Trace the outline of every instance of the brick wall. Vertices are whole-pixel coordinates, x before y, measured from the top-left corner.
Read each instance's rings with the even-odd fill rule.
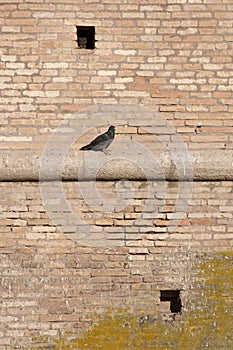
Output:
[[[137,323],[143,317],[151,317],[165,327],[171,320],[174,327],[181,327],[178,313],[173,321],[168,304],[160,302],[160,290],[181,290],[182,304],[182,322],[189,322],[190,313],[194,312],[191,322],[196,326],[206,324],[212,305],[217,306],[223,298],[223,310],[227,298],[232,298],[229,267],[225,265],[230,263],[233,240],[232,197],[232,182],[194,182],[193,187],[193,194],[183,218],[173,233],[168,233],[169,219],[174,207],[174,195],[178,183],[170,183],[166,198],[166,203],[161,202],[157,204],[155,211],[143,212],[142,208],[148,194],[144,182],[134,182],[135,196],[126,207],[115,213],[108,213],[83,205],[78,182],[63,182],[65,196],[76,216],[74,224],[80,233],[80,217],[90,225],[89,236],[91,240],[85,239],[73,240],[71,226],[58,226],[58,221],[49,218],[41,196],[38,183],[1,183],[1,239],[0,243],[1,269],[1,324],[0,343],[2,349],[51,347],[60,339],[66,339],[55,349],[66,349],[65,345],[98,321],[99,315],[107,315],[111,318],[122,313],[124,322],[132,314],[138,317]],[[118,183],[97,183],[103,198],[109,197]],[[222,336],[228,335],[223,325],[229,321],[226,317],[219,326]],[[210,269],[213,252],[217,257],[217,261]],[[206,270],[200,274],[200,264],[206,264]],[[227,251],[226,256],[218,258],[218,252]],[[60,221],[64,218],[64,214],[57,212]],[[103,336],[94,332],[97,341]],[[142,219],[135,221],[139,213],[142,213]],[[199,308],[206,311],[200,316]],[[220,316],[214,313],[217,323]],[[211,322],[209,334],[213,331]],[[198,295],[201,290],[206,294]],[[176,341],[175,334],[171,341]],[[224,315],[228,316],[229,308]],[[162,342],[167,339],[165,334]],[[151,334],[156,334],[155,328]],[[189,326],[187,332],[192,331]]]
[[[204,181],[212,173],[212,179],[232,179],[231,170],[225,159],[232,156],[232,65],[233,5],[228,0],[170,0],[148,1],[133,0],[119,1],[105,0],[65,1],[21,0],[14,2],[6,0],[0,6],[0,113],[0,163],[1,169],[0,196],[0,233],[1,285],[0,344],[1,349],[122,349],[205,349],[224,349],[233,347],[231,324],[232,302],[232,255],[233,233],[232,206],[232,181]],[[154,111],[162,123],[150,133],[145,132],[145,115],[131,115],[131,123],[122,112],[116,119],[117,139],[140,143],[148,150],[154,150],[154,135],[162,143],[175,144],[175,134],[182,138],[190,153],[205,154],[198,182],[160,182],[155,179],[148,181],[96,181],[95,185],[100,197],[89,189],[90,182],[65,181],[60,183],[66,204],[57,196],[56,183],[50,182],[47,189],[39,182],[28,182],[18,170],[25,168],[38,179],[34,158],[40,163],[40,155],[57,126],[66,125],[67,118],[74,117],[77,125],[83,123],[81,112],[98,105],[106,106],[112,104],[118,106],[125,104],[143,107]],[[95,26],[96,40],[94,50],[78,49],[76,26]],[[160,301],[160,290],[180,290],[182,303],[182,315],[170,312],[169,303]],[[106,127],[87,119],[87,125],[94,127],[72,146],[76,149]],[[72,165],[66,167],[67,179],[74,178]],[[111,199],[119,204],[119,208],[111,210]],[[166,120],[175,127],[174,134],[166,124]],[[193,169],[195,173],[199,161],[198,157]],[[183,197],[179,198],[180,189],[184,188]]]
[[[74,113],[94,104],[108,104],[113,103],[142,104],[159,112],[161,116],[172,121],[191,149],[206,148],[209,143],[211,148],[232,148],[231,130],[232,126],[232,97],[231,91],[233,66],[232,61],[232,4],[228,1],[156,1],[124,1],[97,1],[26,1],[22,0],[12,3],[7,1],[1,4],[1,38],[0,42],[1,64],[1,149],[41,149],[47,137],[65,117],[66,113]],[[96,50],[77,49],[76,29],[77,25],[96,26]]]
[[[6,253],[16,246],[33,245],[33,248],[37,248],[42,252],[45,248],[47,253],[52,252],[56,245],[60,246],[61,253],[73,246],[73,233],[81,231],[81,226],[89,225],[88,236],[77,236],[77,244],[86,245],[90,247],[97,246],[104,248],[123,246],[141,246],[141,239],[149,246],[163,246],[178,247],[183,246],[187,247],[210,248],[215,251],[231,248],[233,236],[231,205],[232,199],[232,182],[194,182],[192,196],[183,213],[174,212],[177,194],[177,182],[170,183],[164,200],[151,196],[144,182],[134,182],[134,197],[116,211],[110,212],[102,207],[96,207],[96,196],[85,198],[77,182],[65,182],[63,186],[65,193],[65,197],[74,215],[72,225],[68,227],[65,214],[65,209],[61,210],[57,204],[50,209],[41,198],[39,185],[35,183],[1,183],[1,215],[2,253]],[[97,185],[101,191],[99,195],[103,198],[110,197],[117,192],[117,183],[111,182],[101,182]],[[54,202],[58,201],[57,193],[54,193]],[[152,203],[144,208],[146,200]],[[88,242],[88,237],[92,238]]]

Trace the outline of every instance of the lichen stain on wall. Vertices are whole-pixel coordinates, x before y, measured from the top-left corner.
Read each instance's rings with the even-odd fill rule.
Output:
[[[191,287],[188,304],[184,306],[184,311],[181,320],[169,323],[162,321],[161,317],[157,315],[145,315],[139,310],[135,311],[135,314],[127,313],[127,310],[119,310],[99,317],[99,321],[90,329],[84,332],[80,336],[68,335],[60,339],[53,339],[51,348],[57,350],[82,350],[86,349],[91,350],[104,349],[118,350],[122,349],[127,350],[139,350],[150,349],[167,350],[165,349],[199,350],[207,348],[213,350],[222,349],[233,349],[232,315],[233,307],[233,253],[218,253],[217,255],[207,256],[201,259],[194,282]]]

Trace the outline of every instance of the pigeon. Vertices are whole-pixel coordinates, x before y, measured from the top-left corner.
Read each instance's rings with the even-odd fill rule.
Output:
[[[96,137],[92,142],[87,145],[80,148],[80,150],[84,150],[101,151],[105,153],[106,154],[110,154],[106,150],[112,142],[114,138],[115,134],[115,128],[114,126],[110,126],[108,130],[104,133]]]

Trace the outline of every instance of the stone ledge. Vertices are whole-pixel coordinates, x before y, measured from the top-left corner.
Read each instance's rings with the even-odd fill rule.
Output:
[[[188,155],[184,155],[179,152],[173,151],[172,155],[164,152],[158,152],[150,157],[146,154],[138,152],[128,154],[124,149],[120,150],[111,151],[111,155],[106,155],[99,152],[81,152],[77,150],[68,153],[66,157],[62,156],[62,151],[52,151],[44,155],[30,151],[2,151],[0,158],[0,181],[28,181],[51,180],[61,180],[78,181],[105,180],[107,181],[125,179],[132,180],[169,180],[173,181],[182,180],[208,181],[229,180],[233,180],[233,150],[212,150],[190,151]]]

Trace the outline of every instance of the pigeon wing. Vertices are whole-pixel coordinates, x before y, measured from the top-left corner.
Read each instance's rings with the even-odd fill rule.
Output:
[[[94,147],[108,140],[109,140],[109,135],[107,133],[103,133],[105,134],[102,134],[96,137],[89,145],[90,146]]]

